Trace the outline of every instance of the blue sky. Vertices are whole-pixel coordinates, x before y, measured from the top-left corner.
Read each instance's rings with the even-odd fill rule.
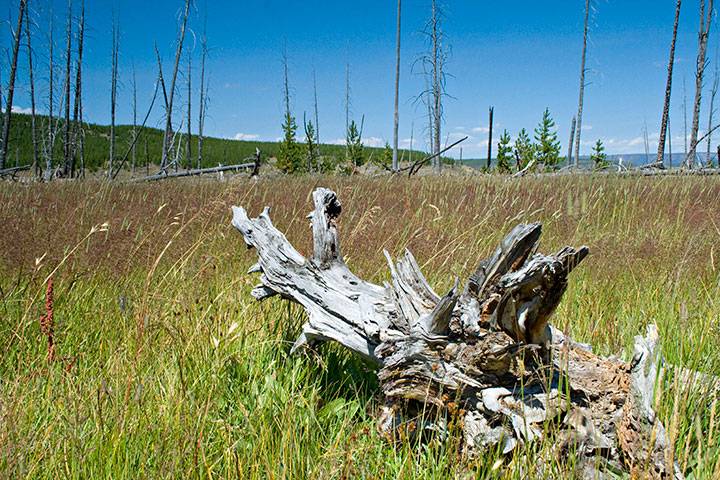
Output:
[[[396,11],[395,0],[339,1],[196,1],[197,8],[190,21],[191,32],[186,40],[193,48],[193,122],[196,122],[202,24],[207,12],[208,42],[212,50],[206,67],[210,77],[210,100],[205,134],[229,138],[274,140],[280,137],[283,111],[281,53],[283,38],[287,40],[293,113],[301,124],[304,111],[313,118],[312,67],[316,68],[320,119],[320,140],[325,143],[344,141],[345,58],[349,46],[352,119],[364,118],[366,144],[381,146],[392,139]],[[488,106],[494,106],[494,143],[505,128],[514,137],[521,128],[534,129],[547,106],[555,120],[563,154],[567,148],[571,119],[577,110],[584,4],[582,0],[517,1],[513,3],[445,0],[444,30],[453,49],[447,67],[447,94],[443,142],[470,135],[463,145],[463,158],[487,156]],[[644,152],[643,129],[646,122],[651,152],[656,149],[675,6],[675,0],[592,0],[591,20],[581,150],[585,154],[599,138],[611,154]],[[114,7],[120,20],[120,84],[117,123],[132,123],[132,61],[136,66],[140,117],[149,104],[158,69],[152,45],[156,41],[164,60],[164,75],[171,73],[177,24],[183,0],[143,1],[86,1],[88,32],[84,55],[84,119],[93,122],[109,124],[111,12]],[[427,17],[429,0],[403,0],[400,95],[400,145],[407,147],[412,132],[416,149],[427,147],[425,110],[413,100],[424,89],[424,81],[410,66],[426,47],[418,32]],[[694,100],[699,0],[684,0],[678,33],[671,113],[672,151],[683,150],[682,82],[685,78],[689,105]],[[41,68],[46,68],[49,0],[30,0],[38,26],[33,41]],[[714,20],[710,38],[701,131],[707,130],[709,95],[719,34]],[[63,48],[67,1],[55,2],[57,55]],[[15,103],[17,109],[29,108],[28,82],[24,54]],[[179,77],[175,119],[179,121],[187,107],[186,76]],[[10,0],[0,14],[3,20],[15,19],[17,0]],[[162,125],[162,107],[158,101],[148,123],[154,127]],[[2,46],[8,50],[11,42],[7,21],[2,27]],[[47,72],[37,72],[40,91],[46,91]],[[7,81],[7,53],[2,53],[2,85]],[[47,111],[47,99],[41,98],[40,108]],[[459,156],[459,146],[450,153]]]

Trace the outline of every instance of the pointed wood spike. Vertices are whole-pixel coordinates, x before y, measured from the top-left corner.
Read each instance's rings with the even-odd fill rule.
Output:
[[[257,284],[251,292],[251,295],[258,300],[262,300],[279,294],[263,284]]]
[[[447,332],[452,312],[456,304],[459,297],[458,293],[458,285],[459,281],[456,276],[453,288],[444,296],[440,300],[431,313],[420,317],[419,322],[425,332],[434,336],[444,336]]]
[[[540,222],[529,224],[518,224],[502,241],[491,259],[480,262],[477,270],[468,280],[466,290],[482,297],[486,288],[497,281],[503,275],[517,270],[523,266],[538,241],[542,231]]]
[[[272,222],[269,215],[269,210],[270,210],[269,206],[265,206],[262,213],[257,217],[264,220],[268,223],[268,224],[272,226]]]

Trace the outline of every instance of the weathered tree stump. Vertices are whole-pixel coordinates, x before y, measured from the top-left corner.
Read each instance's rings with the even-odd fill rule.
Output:
[[[309,317],[291,351],[332,339],[379,366],[378,375],[386,401],[379,417],[379,429],[390,441],[446,433],[450,422],[462,431],[463,453],[472,457],[488,447],[500,448],[504,454],[511,454],[520,445],[546,437],[582,478],[605,478],[605,472],[629,472],[654,478],[683,478],[676,466],[667,464],[671,456],[665,432],[653,409],[653,395],[660,358],[657,329],[651,325],[645,338],[636,337],[633,361],[595,355],[587,345],[575,343],[547,323],[566,289],[568,274],[588,255],[588,248],[565,248],[553,255],[532,254],[541,234],[541,224],[517,225],[502,242],[490,259],[482,261],[460,291],[457,282],[443,297],[435,293],[425,279],[409,250],[394,263],[386,251],[393,284],[376,285],[357,278],[343,262],[336,224],[341,206],[334,192],[320,187],[313,194],[315,209],[310,213],[315,247],[309,259],[304,258],[271,223],[268,206],[256,219],[250,219],[242,207],[233,207],[233,224],[242,234],[249,248],[256,247],[259,261],[248,271],[262,273],[252,295],[258,300],[277,295],[301,304]]]

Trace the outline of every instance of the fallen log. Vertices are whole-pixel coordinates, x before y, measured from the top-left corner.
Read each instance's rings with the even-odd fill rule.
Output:
[[[356,277],[343,262],[336,222],[342,207],[334,192],[320,187],[313,194],[315,209],[310,214],[314,247],[311,258],[304,258],[272,224],[267,206],[257,218],[250,219],[242,207],[233,206],[233,226],[239,230],[248,246],[257,249],[258,262],[248,272],[260,272],[260,282],[251,292],[258,301],[276,295],[303,305],[308,317],[291,352],[332,340],[376,364],[385,402],[378,419],[379,428],[389,441],[421,440],[433,435],[457,435],[464,454],[472,457],[491,447],[509,455],[529,443],[545,438],[578,478],[605,478],[605,472],[627,472],[642,478],[683,478],[672,457],[664,427],[654,412],[653,393],[661,360],[657,329],[649,325],[647,336],[635,338],[635,354],[631,361],[595,355],[588,346],[574,342],[547,323],[567,287],[567,276],[588,255],[588,247],[565,248],[552,255],[533,254],[541,233],[541,224],[518,225],[507,235],[490,259],[481,261],[462,289],[457,281],[442,297],[430,287],[409,250],[394,262],[386,251],[392,282],[379,286]]]
[[[153,181],[174,178],[221,172],[231,170],[238,170],[244,168],[255,168],[256,162],[252,163],[247,163],[234,165],[213,167],[208,168],[188,170],[170,173],[165,172],[154,175],[147,176],[129,180],[126,182],[133,183],[147,181]]]
[[[8,168],[0,170],[0,177],[5,176],[10,176],[15,177],[18,173],[22,171],[31,169],[32,165],[23,165],[25,166],[20,166]]]

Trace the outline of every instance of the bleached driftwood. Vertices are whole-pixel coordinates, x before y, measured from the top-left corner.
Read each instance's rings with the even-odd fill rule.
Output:
[[[148,181],[164,180],[165,179],[199,175],[210,173],[215,173],[233,170],[239,170],[245,168],[255,168],[256,162],[248,163],[233,165],[213,167],[199,169],[183,170],[177,172],[169,173],[163,171],[157,174],[128,180],[128,183],[134,183]],[[165,169],[169,168],[172,164],[169,164]]]
[[[380,429],[391,441],[449,432],[448,424],[460,426],[464,453],[471,456],[492,445],[509,455],[521,445],[546,436],[581,478],[602,478],[605,471],[645,473],[654,478],[683,478],[675,466],[666,464],[668,446],[664,428],[653,411],[653,394],[660,356],[656,328],[650,325],[647,336],[635,338],[635,356],[631,362],[595,355],[586,345],[575,343],[547,323],[566,289],[568,274],[588,255],[588,248],[565,248],[549,256],[533,253],[541,233],[541,224],[517,225],[502,242],[490,259],[483,260],[461,290],[457,281],[442,297],[429,286],[409,250],[393,263],[386,251],[393,284],[376,285],[356,277],[343,262],[336,223],[342,208],[334,192],[320,187],[313,194],[315,209],[310,215],[315,248],[309,259],[303,257],[271,223],[268,206],[257,218],[250,219],[243,207],[233,207],[233,225],[241,232],[248,246],[257,248],[258,262],[249,271],[261,273],[260,282],[251,293],[258,300],[277,295],[301,304],[309,317],[291,351],[332,339],[376,364],[386,404],[379,416]]]

